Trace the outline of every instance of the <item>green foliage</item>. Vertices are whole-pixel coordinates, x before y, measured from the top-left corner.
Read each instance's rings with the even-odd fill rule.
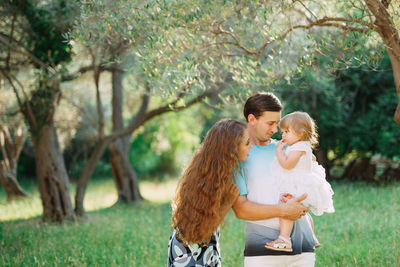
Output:
[[[7,29],[2,38],[7,39],[14,47],[6,47],[7,56],[2,56],[5,60],[6,67],[3,69],[9,72],[7,76],[19,78],[20,74],[26,76],[26,66],[34,67],[34,71],[27,75],[34,78],[26,84],[22,84],[15,78],[13,83],[18,84],[17,88],[15,92],[19,98],[21,111],[24,115],[27,122],[31,128],[30,130],[34,137],[37,137],[42,126],[53,123],[53,117],[60,95],[60,77],[59,72],[64,72],[63,65],[71,60],[72,50],[72,46],[65,40],[64,35],[72,25],[77,13],[77,3],[74,1],[55,0],[51,1],[23,0],[21,1],[9,1],[1,5],[1,10],[5,16],[4,23],[2,22]],[[30,93],[24,91],[29,88],[32,92]],[[10,34],[9,38],[6,34]]]
[[[109,191],[111,181],[96,181],[97,185],[88,188],[88,205],[96,204],[101,209],[89,212],[87,220],[80,220],[74,223],[64,223],[63,225],[41,224],[38,218],[32,218],[40,213],[40,201],[37,190],[32,200],[12,204],[20,214],[15,214],[13,218],[4,219],[5,215],[1,213],[0,222],[0,266],[45,266],[49,265],[74,266],[90,265],[97,266],[165,266],[167,259],[167,249],[171,228],[171,210],[170,203],[156,203],[146,201],[136,205],[119,205],[111,207],[103,206],[113,192]],[[383,187],[369,186],[364,183],[333,183],[336,213],[314,217],[315,230],[322,247],[316,251],[316,266],[375,266],[379,267],[390,266],[400,266],[400,251],[398,247],[400,242],[399,219],[400,184],[396,183]],[[220,246],[223,266],[243,267],[244,231],[244,222],[235,218],[234,213],[229,212],[221,229]],[[31,214],[29,220],[14,220],[24,214],[30,214],[32,201],[37,205],[36,214]],[[5,195],[0,191],[0,204],[5,205]]]
[[[130,160],[137,173],[146,176],[159,176],[167,173],[176,174],[186,163],[194,149],[198,146],[199,140],[198,136],[203,124],[202,119],[192,120],[197,108],[193,110],[188,110],[183,112],[166,114],[161,118],[156,118],[145,125],[135,136],[131,144],[130,155]]]
[[[387,56],[378,70],[373,70],[367,67],[362,67],[358,69],[350,69],[345,71],[341,71],[335,85],[342,90],[353,96],[348,104],[352,108],[347,115],[348,125],[345,130],[343,137],[348,136],[341,139],[344,151],[348,152],[352,149],[356,150],[362,155],[369,153],[373,154],[377,153],[391,158],[400,157],[400,148],[397,141],[400,140],[400,128],[393,122],[393,115],[397,105],[398,99],[394,88],[393,75],[388,57]]]
[[[285,114],[298,109],[308,112],[316,120],[320,137],[320,149],[334,152],[334,159],[339,159],[354,151],[360,156],[368,154],[380,154],[391,158],[400,157],[400,149],[397,144],[400,139],[400,129],[394,122],[392,118],[397,104],[397,100],[389,58],[385,57],[378,68],[373,69],[364,65],[358,68],[339,69],[335,75],[329,73],[326,64],[322,63],[305,69],[293,77],[290,84],[286,83],[281,84],[278,89],[285,103]]]
[[[24,40],[29,48],[31,53],[37,58],[43,62],[52,66],[56,66],[62,63],[68,62],[71,60],[72,46],[67,42],[63,36],[69,29],[72,24],[74,17],[77,13],[77,5],[75,1],[50,1],[46,3],[42,1],[26,0],[16,4],[20,10],[21,14],[26,20],[29,27],[27,32],[27,36]]]
[[[79,122],[75,130],[75,134],[65,148],[63,154],[67,171],[70,177],[75,179],[79,178],[82,169],[87,160],[89,160],[97,142],[98,134],[97,129],[90,123],[94,120],[97,121],[97,115],[94,107],[89,104],[86,99],[80,99],[84,104],[83,112],[79,114]],[[111,174],[111,166],[109,162],[109,148],[107,148],[99,160],[93,174],[94,177],[102,176]]]

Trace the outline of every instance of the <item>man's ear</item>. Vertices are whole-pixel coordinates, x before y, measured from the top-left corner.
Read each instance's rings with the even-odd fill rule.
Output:
[[[248,122],[253,122],[257,119],[256,118],[253,114],[249,114],[248,117]]]

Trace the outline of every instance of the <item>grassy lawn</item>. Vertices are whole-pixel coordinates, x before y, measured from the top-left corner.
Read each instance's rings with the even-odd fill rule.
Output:
[[[89,186],[85,204],[88,214],[87,218],[61,225],[41,224],[40,219],[41,210],[40,199],[35,185],[24,185],[32,193],[32,198],[7,205],[4,193],[0,192],[0,266],[166,266],[167,249],[170,232],[170,206],[169,201],[174,192],[176,181],[157,183],[141,182],[141,189],[146,201],[134,205],[114,204],[116,197],[113,180],[92,180]],[[383,187],[370,186],[362,183],[334,183],[336,212],[315,218],[316,232],[322,245],[317,251],[317,259],[316,266],[400,266],[400,183]],[[237,220],[231,211],[221,229],[221,245],[223,266],[242,266],[244,243],[244,222]]]

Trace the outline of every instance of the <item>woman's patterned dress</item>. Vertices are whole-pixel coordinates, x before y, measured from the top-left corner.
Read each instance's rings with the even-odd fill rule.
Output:
[[[220,250],[219,245],[219,228],[212,236],[210,242],[205,246],[201,246],[197,244],[193,244],[186,246],[179,241],[176,236],[177,232],[174,230],[170,238],[168,250],[168,267],[192,266],[195,267],[221,266]]]

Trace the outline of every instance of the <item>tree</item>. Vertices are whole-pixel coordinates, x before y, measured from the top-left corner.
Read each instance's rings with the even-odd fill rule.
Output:
[[[7,200],[10,201],[17,198],[23,197],[27,197],[28,195],[20,186],[17,180],[17,162],[22,149],[25,142],[26,136],[26,131],[23,130],[21,126],[14,129],[10,129],[6,126],[0,126],[0,146],[2,158],[0,162],[0,182],[7,195]]]
[[[210,38],[206,40],[203,36],[204,44],[210,50],[220,51],[225,56],[234,58],[233,64],[242,64],[241,71],[237,72],[239,80],[244,74],[245,70],[255,73],[255,75],[247,75],[246,79],[254,85],[261,82],[265,85],[277,78],[289,77],[294,73],[301,70],[302,66],[312,64],[313,54],[321,50],[321,41],[331,47],[325,51],[337,60],[353,64],[376,57],[374,53],[361,58],[352,57],[353,47],[344,47],[342,40],[347,36],[353,34],[354,44],[366,40],[360,36],[368,37],[365,46],[375,45],[379,36],[390,58],[392,66],[397,95],[400,99],[399,85],[400,67],[399,15],[400,9],[396,1],[360,0],[343,1],[339,0],[331,1],[303,1],[299,0],[291,1],[281,1],[273,1],[227,2],[217,8],[218,13],[210,11],[208,15],[201,17],[202,22],[196,21],[196,25],[202,25],[202,32]],[[394,112],[394,121],[400,125],[400,103]],[[254,62],[253,64],[243,64],[243,57]],[[194,1],[194,5],[201,6],[198,2]]]
[[[336,169],[344,169],[348,164],[348,169],[352,169],[352,175],[347,177],[352,178],[361,177],[365,180],[379,179],[388,181],[394,179],[388,175],[384,178],[381,174],[375,175],[376,169],[371,161],[371,156],[380,155],[387,158],[387,162],[400,156],[400,150],[397,144],[400,134],[400,128],[393,123],[391,115],[397,104],[396,93],[392,89],[394,85],[392,73],[388,56],[384,57],[374,68],[364,65],[352,68],[339,65],[334,73],[329,74],[332,68],[334,58],[320,55],[313,65],[303,69],[303,71],[291,77],[290,82],[283,80],[276,86],[276,90],[283,100],[286,113],[298,110],[307,111],[317,122],[320,143],[316,153],[319,162],[323,164],[329,176],[332,166]],[[344,163],[353,159],[361,159],[363,167],[356,170],[355,165]],[[337,171],[332,173],[333,178],[339,178],[342,174]],[[380,168],[383,172],[391,164],[381,164]],[[368,53],[364,47],[359,53]]]
[[[22,197],[27,197],[28,195],[22,188],[18,182],[17,177],[17,163],[27,135],[27,132],[24,126],[21,118],[16,111],[15,102],[13,98],[13,93],[5,88],[1,88],[0,101],[0,182],[7,196],[8,201]]]
[[[132,5],[131,1],[101,1],[87,3],[82,10],[82,20],[76,25],[74,36],[80,39],[90,51],[95,51],[92,58],[103,59],[99,61],[93,60],[99,65],[93,69],[101,69],[105,67],[112,73],[113,109],[113,132],[106,136],[102,127],[101,119],[99,119],[99,138],[94,152],[83,168],[78,184],[78,188],[76,196],[76,213],[83,214],[83,199],[87,184],[97,162],[106,147],[111,144],[113,172],[120,199],[127,202],[141,199],[140,195],[136,175],[129,161],[130,135],[142,125],[153,118],[168,112],[176,112],[187,108],[223,91],[227,76],[222,74],[220,78],[215,78],[208,89],[203,83],[203,73],[197,69],[200,65],[193,56],[189,57],[191,50],[185,51],[182,46],[187,39],[182,40],[178,43],[175,39],[183,38],[183,34],[179,32],[181,26],[171,22],[179,16],[171,15],[174,8],[162,3]],[[125,126],[122,114],[123,92],[123,75],[126,69],[130,69],[136,82],[137,92],[141,95],[137,102],[136,112],[132,112],[129,125]],[[161,95],[165,99],[171,99],[166,102],[154,103],[154,107],[150,107],[150,100],[154,94]],[[101,98],[97,99],[99,118],[102,118]],[[159,58],[158,53],[165,54]],[[180,15],[185,14],[182,9]],[[176,71],[177,66],[182,69]],[[188,75],[185,71],[192,71]],[[100,75],[95,74],[95,79]],[[175,74],[172,78],[171,72]],[[131,60],[121,60],[127,58]]]
[[[2,47],[1,65],[0,70],[3,77],[9,84],[16,96],[19,108],[29,126],[29,131],[33,143],[36,165],[36,170],[43,207],[43,220],[51,220],[61,222],[67,219],[74,219],[75,215],[69,193],[69,179],[64,164],[58,141],[53,119],[55,110],[61,95],[60,85],[62,65],[70,60],[71,50],[69,45],[63,41],[63,35],[71,24],[71,16],[75,15],[76,5],[67,1],[51,1],[43,4],[37,1],[8,1],[0,6],[3,17],[2,24],[4,31],[0,31],[0,43]],[[30,82],[31,91],[28,93],[21,79],[26,79],[27,73],[23,77],[22,72],[31,67],[35,67],[34,80]]]

